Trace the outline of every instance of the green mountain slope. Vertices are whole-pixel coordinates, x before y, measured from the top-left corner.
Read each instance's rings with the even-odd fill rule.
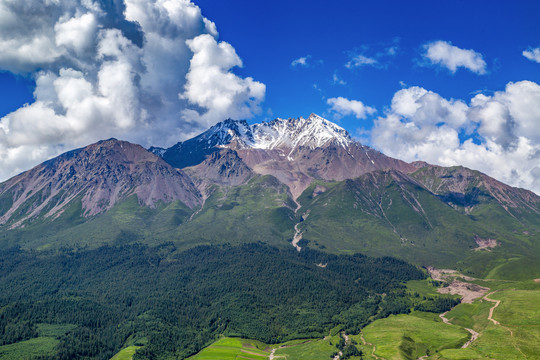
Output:
[[[230,243],[263,242],[275,245],[288,246],[287,241],[292,238],[294,230],[294,209],[296,205],[292,199],[287,187],[272,176],[261,176],[257,175],[244,185],[227,188],[216,186],[213,193],[206,201],[203,207],[194,214],[191,219],[180,227],[180,236],[181,241],[208,243],[217,243],[226,242]]]
[[[152,208],[140,203],[135,194],[119,202],[108,211],[91,217],[82,217],[81,201],[74,201],[57,219],[41,218],[36,220],[28,226],[1,232],[0,239],[4,247],[21,246],[25,248],[46,249],[98,247],[105,244],[118,245],[133,243],[142,243],[154,245],[172,241],[182,248],[187,248],[203,244],[229,243],[236,244],[255,242],[263,242],[276,245],[288,246],[287,242],[293,235],[295,205],[288,192],[288,188],[271,176],[260,176],[256,175],[242,186],[228,187],[214,186],[212,193],[203,206],[192,210],[179,201],[168,203],[159,202]]]
[[[396,171],[386,171],[367,174],[357,179],[336,183],[314,184],[298,199],[302,206],[298,213],[304,220],[299,225],[303,238],[310,246],[337,253],[360,252],[377,256],[391,254],[419,264],[443,267],[457,267],[480,276],[485,275],[499,264],[511,258],[529,263],[538,258],[539,234],[534,222],[521,221],[491,198],[475,197],[478,204],[472,211],[465,212],[455,208],[424,187],[415,179]],[[493,248],[478,249],[478,240],[493,239],[497,242]],[[522,218],[537,220],[534,213],[521,210]],[[539,272],[540,266],[534,266],[529,275]],[[503,272],[499,275],[510,275]]]

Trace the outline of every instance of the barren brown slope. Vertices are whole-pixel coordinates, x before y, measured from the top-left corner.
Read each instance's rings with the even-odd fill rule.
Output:
[[[55,218],[60,215],[73,200],[80,199],[84,216],[91,216],[105,211],[132,194],[136,194],[140,203],[153,207],[159,200],[166,203],[178,200],[192,208],[200,203],[200,195],[188,176],[181,171],[173,168],[160,158],[138,145],[114,139],[109,139],[63,154],[9,180],[0,185],[0,197],[2,205],[0,209],[0,224],[10,223],[12,227],[17,227],[27,220],[42,216]]]
[[[285,146],[271,150],[255,149],[240,149],[236,150],[245,163],[252,168],[255,173],[274,176],[290,187],[292,195],[296,198],[309,186],[314,179],[319,179],[329,181],[340,181],[348,179],[353,179],[370,172],[380,170],[397,170],[407,174],[417,169],[412,165],[400,160],[389,157],[369,147],[354,142],[344,146],[330,142],[322,147],[313,148],[302,146],[292,149]]]
[[[228,149],[221,149],[212,153],[201,163],[191,167],[184,168],[184,170],[192,179],[204,198],[210,195],[213,186],[215,185],[228,187],[241,185],[244,184],[254,175],[252,171],[242,160],[235,151]]]

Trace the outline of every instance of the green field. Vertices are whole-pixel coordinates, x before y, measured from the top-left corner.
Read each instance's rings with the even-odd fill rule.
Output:
[[[55,355],[55,349],[59,342],[58,338],[76,327],[75,325],[69,324],[51,324],[41,323],[36,325],[38,337],[8,345],[0,346],[0,359],[30,359],[41,356]]]
[[[329,339],[305,340],[296,344],[283,344],[276,350],[275,354],[277,359],[293,360],[302,359],[324,360],[328,360],[333,353],[337,351],[336,347],[334,346],[338,341],[339,336],[334,336]]]
[[[113,357],[112,356],[111,360],[131,360],[133,357],[135,353],[140,347],[141,346],[130,346],[123,349],[119,352]]]
[[[469,339],[470,334],[460,326],[444,324],[439,318],[437,314],[415,312],[409,315],[403,315],[391,316],[385,319],[378,320],[363,329],[363,334],[366,341],[376,346],[375,354],[386,359],[416,359],[422,356],[435,353],[444,349],[458,348]]]
[[[267,359],[272,349],[267,345],[257,341],[238,338],[230,338],[226,337],[217,341],[194,356],[187,358],[191,360],[228,360],[239,359],[262,360]]]
[[[483,299],[478,299],[472,304],[460,304],[446,315],[452,325],[443,324],[436,315],[421,313],[394,316],[376,321],[364,328],[363,333],[366,341],[376,346],[375,355],[385,359],[414,359],[427,354],[427,348],[430,355],[424,359],[456,360],[463,359],[540,359],[540,285],[530,282],[485,282],[498,290],[490,295],[489,299],[501,301],[499,306],[494,309],[492,318],[500,323],[498,325],[488,319],[490,309],[496,304]],[[481,334],[466,350],[459,348],[470,336],[463,328],[471,328]],[[422,281],[415,281],[408,285],[409,290],[427,290]],[[364,346],[364,352],[369,359],[374,346]]]
[[[274,349],[274,359],[289,360],[329,360],[338,350],[335,345],[339,342],[340,335],[326,337],[323,339],[304,339],[289,341],[281,344],[269,345],[257,341],[239,338],[232,338],[226,337],[219,340],[207,347],[197,354],[187,359],[189,360],[227,360],[240,359],[263,360],[268,359]],[[349,360],[359,360],[359,357],[350,357]]]

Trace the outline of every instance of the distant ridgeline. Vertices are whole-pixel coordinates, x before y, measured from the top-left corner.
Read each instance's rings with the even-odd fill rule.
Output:
[[[40,359],[70,359],[83,358],[108,359],[124,345],[144,345],[135,359],[152,359],[172,355],[182,358],[198,351],[221,334],[246,337],[272,343],[299,338],[323,337],[339,323],[349,333],[356,333],[370,321],[393,314],[408,313],[414,307],[430,308],[434,311],[445,311],[457,303],[448,297],[421,299],[408,296],[403,285],[405,281],[425,278],[425,274],[417,268],[393,257],[373,258],[360,255],[332,255],[310,250],[298,252],[292,248],[280,249],[261,244],[251,244],[239,246],[200,246],[184,252],[177,252],[173,244],[166,244],[151,248],[137,245],[106,247],[83,251],[42,252],[13,250],[0,252],[0,345],[17,343],[22,348],[30,341],[46,341],[50,345],[40,354]],[[60,331],[51,334],[46,330],[52,327]],[[0,358],[5,347],[0,346]]]

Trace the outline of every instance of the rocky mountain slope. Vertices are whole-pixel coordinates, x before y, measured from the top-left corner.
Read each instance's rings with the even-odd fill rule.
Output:
[[[279,119],[249,126],[245,121],[228,120],[216,125],[197,137],[177,144],[170,148],[162,151],[164,160],[179,168],[196,165],[203,161],[206,156],[223,148],[233,149],[242,160],[253,172],[263,175],[272,175],[288,186],[294,198],[298,197],[315,178],[330,181],[339,181],[356,177],[375,170],[396,169],[405,172],[411,172],[417,169],[412,165],[390,157],[352,140],[349,134],[339,126],[313,114],[309,118]]]
[[[22,226],[36,218],[48,218],[53,219],[61,215],[75,200],[81,203],[83,217],[91,217],[104,212],[131,195],[135,194],[140,204],[155,208],[157,202],[169,203],[178,199],[192,209],[200,204],[200,195],[189,177],[181,170],[173,168],[160,158],[147,151],[139,145],[113,139],[109,139],[63,154],[9,180],[0,185],[0,197],[2,204],[0,211],[0,224],[7,224],[12,228]]]
[[[483,173],[460,166],[445,168],[445,167],[423,164],[412,176],[427,189],[436,195],[442,200],[451,206],[466,213],[472,212],[476,206],[488,199],[495,202],[511,215],[516,217],[523,211],[529,211],[539,214],[540,212],[538,196],[532,192],[524,189],[514,188],[492,178]]]

